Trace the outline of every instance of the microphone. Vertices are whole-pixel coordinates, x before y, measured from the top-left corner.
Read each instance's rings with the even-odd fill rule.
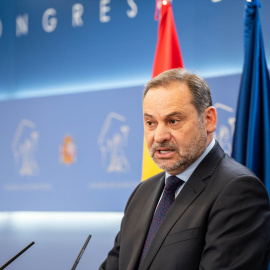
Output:
[[[91,235],[89,235],[86,240],[80,252],[73,265],[71,269],[72,270],[76,270],[74,269],[78,266],[77,265],[79,262],[87,246],[89,241],[90,241]]]
[[[12,258],[5,264],[0,268],[0,270],[3,270],[5,268],[16,259],[29,248],[34,244],[36,243],[34,242],[31,243],[22,250]]]

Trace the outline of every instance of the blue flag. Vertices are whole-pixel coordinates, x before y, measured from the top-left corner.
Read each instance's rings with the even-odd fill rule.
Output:
[[[270,194],[270,81],[264,52],[264,48],[260,20],[259,10],[260,4],[257,0],[253,0],[253,2],[246,2],[245,13],[245,24],[244,35],[245,55],[244,66],[239,95],[233,146],[232,157],[239,162],[243,164],[253,171],[264,183],[269,194]]]

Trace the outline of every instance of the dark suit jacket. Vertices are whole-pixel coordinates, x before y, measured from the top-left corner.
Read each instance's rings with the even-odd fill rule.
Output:
[[[199,165],[181,191],[167,214],[154,238],[142,264],[140,270],[150,269],[155,270],[221,270],[225,269],[258,270],[267,269],[269,258],[270,228],[270,215],[268,195],[261,181],[248,169],[227,156],[217,143],[214,147]],[[161,173],[139,184],[132,194],[127,204],[120,231],[116,237],[114,247],[109,253],[107,258],[99,268],[106,270],[130,270],[137,269],[143,247],[156,206],[163,190],[165,173]]]

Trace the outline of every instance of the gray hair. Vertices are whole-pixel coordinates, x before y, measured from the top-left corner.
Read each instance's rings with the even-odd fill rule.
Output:
[[[156,88],[161,86],[166,87],[174,83],[184,83],[188,86],[191,93],[193,97],[192,101],[191,101],[197,111],[199,116],[203,116],[202,115],[205,109],[212,105],[212,99],[210,89],[206,81],[197,75],[189,72],[184,69],[180,68],[176,68],[174,69],[168,70],[160,74],[149,81],[145,86],[143,94],[143,98],[145,97],[148,91],[152,88]]]

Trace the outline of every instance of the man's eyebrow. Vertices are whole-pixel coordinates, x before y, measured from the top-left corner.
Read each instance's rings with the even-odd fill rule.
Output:
[[[173,116],[177,116],[180,115],[178,116],[184,115],[184,113],[177,111],[175,112],[173,112],[167,115],[166,117],[168,118]]]
[[[147,113],[144,113],[144,117],[147,117],[152,118],[153,116]]]
[[[166,114],[166,118],[169,118],[175,116],[180,116],[184,115],[184,113],[177,111],[171,113],[167,115]],[[153,118],[154,116],[150,114],[146,113],[144,113],[144,117],[146,117]]]

